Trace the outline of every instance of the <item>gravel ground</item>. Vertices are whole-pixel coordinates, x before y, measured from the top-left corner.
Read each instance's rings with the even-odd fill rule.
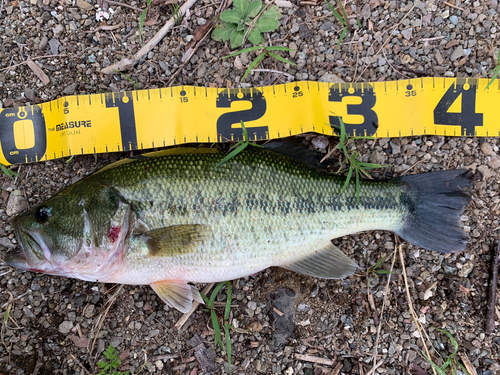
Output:
[[[363,272],[344,280],[329,281],[306,277],[275,268],[233,282],[232,324],[251,332],[232,332],[234,374],[366,374],[373,367],[372,354],[377,349],[378,374],[433,373],[422,355],[423,343],[410,312],[400,261],[396,261],[389,283],[385,309],[381,315],[388,275],[367,278]],[[198,374],[208,372],[210,367],[217,373],[228,372],[227,356],[217,348],[214,361],[210,362],[214,340],[209,314],[199,308],[179,332],[174,325],[182,314],[164,305],[149,287],[101,285],[70,279],[22,272],[1,265],[0,313],[9,309],[9,318],[1,327],[0,372],[6,374],[86,374],[98,372],[95,364],[108,344],[116,347],[122,361],[120,371],[162,374]],[[293,0],[290,8],[282,8],[281,28],[268,36],[274,44],[295,48],[285,56],[298,64],[292,67],[266,58],[261,68],[282,71],[299,80],[381,81],[416,77],[412,70],[429,76],[482,77],[494,67],[500,33],[499,2],[450,0],[453,6],[433,1],[383,1],[349,1],[346,8],[355,31],[349,32],[339,50],[335,50],[341,28],[326,4],[301,3]],[[412,173],[466,167],[476,173],[472,192],[473,202],[461,218],[471,238],[466,252],[443,256],[402,243],[411,299],[418,320],[427,330],[431,344],[445,359],[454,351],[448,338],[435,328],[445,329],[456,338],[461,354],[467,356],[479,375],[500,374],[500,328],[490,335],[485,333],[486,289],[491,259],[490,249],[499,232],[499,139],[426,136],[363,141],[356,144],[364,160],[392,165],[382,171],[373,171],[374,177]],[[113,4],[100,5],[112,15],[106,23],[96,21],[96,3],[76,0],[0,1],[0,104],[5,108],[44,102],[66,95],[135,89],[133,83],[121,75],[101,75],[99,70],[140,49],[138,30],[139,11]],[[15,181],[0,176],[0,247],[14,248],[16,243],[10,221],[15,214],[46,199],[85,176],[126,155],[107,154],[12,167],[20,174]],[[178,68],[195,28],[211,19],[220,4],[206,0],[199,0],[181,26],[177,27],[127,75],[141,88],[164,87]],[[172,84],[227,87],[241,87],[239,81],[253,55],[243,55],[238,59],[218,59],[230,52],[227,45],[206,39]],[[382,269],[390,270],[395,242],[394,234],[379,231],[350,236],[333,241],[366,269],[385,256]],[[170,5],[154,0],[143,36],[149,40],[170,17]],[[288,76],[261,71],[247,77],[246,87],[283,83]],[[35,60],[51,81],[44,85],[23,60],[52,55]],[[300,355],[309,355],[333,361],[321,363],[305,362]],[[144,10],[147,1],[133,1],[128,4]],[[380,340],[376,348],[377,320],[381,321]],[[96,29],[104,25],[119,26],[112,30]],[[101,313],[105,317],[99,330],[96,326]],[[370,306],[370,295],[377,311],[376,315]],[[114,303],[106,310],[115,291]],[[225,291],[218,300],[225,301]]]

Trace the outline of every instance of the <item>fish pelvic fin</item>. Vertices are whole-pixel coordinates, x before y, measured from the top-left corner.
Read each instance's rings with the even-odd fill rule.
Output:
[[[138,236],[141,240],[145,242],[149,250],[148,257],[167,257],[194,252],[203,242],[211,238],[212,234],[210,226],[198,224],[191,224],[187,225],[176,225],[152,230],[144,233]]]
[[[468,237],[462,227],[460,217],[471,199],[464,191],[470,184],[471,173],[467,170],[448,170],[402,177],[402,181],[406,183],[406,202],[409,213],[402,227],[395,232],[407,241],[425,249],[446,253],[459,252],[466,249]]]
[[[153,289],[164,302],[171,307],[175,308],[181,312],[186,313],[190,311],[194,300],[199,303],[203,303],[200,293],[194,286],[188,284],[184,281],[168,280],[164,280],[150,284]]]
[[[280,266],[286,269],[309,276],[328,279],[340,279],[352,275],[356,270],[358,266],[354,261],[345,255],[342,251],[332,244],[330,243],[325,247],[298,261],[290,264]]]

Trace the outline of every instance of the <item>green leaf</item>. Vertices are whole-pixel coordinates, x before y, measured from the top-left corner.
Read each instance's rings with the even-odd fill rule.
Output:
[[[236,24],[228,23],[224,22],[220,24],[215,28],[214,29],[212,33],[212,38],[217,41],[227,41],[229,40],[231,35],[236,29]]]
[[[213,291],[210,298],[211,304],[212,307],[214,302],[217,295],[223,286],[224,286],[225,282],[222,282],[218,284]]]
[[[274,18],[265,17],[261,16],[256,22],[255,24],[255,28],[259,30],[259,32],[263,33],[264,32],[270,32],[276,30],[279,26],[280,24],[278,20]]]
[[[239,24],[242,19],[244,19],[243,15],[244,14],[236,9],[227,9],[220,14],[220,19],[226,22]]]
[[[0,168],[3,173],[13,180],[15,180],[14,176],[19,176],[19,174],[17,172],[13,171],[10,170],[5,167],[6,166],[0,163]]]
[[[236,48],[242,46],[244,38],[245,33],[244,31],[240,31],[236,30],[231,34],[230,39],[231,48]]]
[[[349,171],[345,182],[342,188],[341,192],[344,192],[350,182],[353,173],[353,169],[354,169],[352,165],[350,165]]]
[[[226,283],[227,287],[227,299],[224,316],[224,319],[227,320],[229,319],[230,312],[232,299],[232,293],[231,284],[228,280]],[[242,126],[244,126],[243,123],[242,121]]]
[[[248,36],[248,40],[253,44],[256,45],[260,44],[263,40],[262,41],[262,36],[260,32],[255,28],[254,28],[249,32]]]
[[[243,82],[250,72],[253,69],[265,58],[266,54],[267,53],[261,53],[260,55],[256,57],[248,67],[241,81]]]
[[[232,363],[232,355],[231,342],[229,328],[229,324],[227,323],[225,323],[224,327],[225,331],[226,341],[226,350],[228,359],[229,371],[230,375],[232,372],[232,367],[231,369]]]
[[[252,18],[258,15],[260,11],[262,8],[262,1],[258,0],[257,0],[249,3],[247,7],[245,8],[244,12],[244,16],[245,18],[249,17]]]
[[[343,31],[342,32],[338,42],[335,48],[335,49],[339,48],[339,47],[343,40],[347,32],[347,27],[344,27]]]
[[[488,89],[490,86],[496,79],[500,72],[500,65],[498,65],[494,70],[494,74],[488,84],[483,91]],[[491,74],[491,71],[490,73],[487,74]]]
[[[242,15],[241,18],[245,18],[243,17],[245,9],[246,8],[248,4],[248,0],[234,0],[233,3],[234,8],[239,11],[240,14]]]
[[[296,51],[295,49],[291,49],[286,47],[274,46],[270,46],[265,48],[269,51]]]
[[[214,330],[216,343],[218,343],[222,349],[224,348],[223,346],[222,339],[220,331],[220,327],[217,316],[215,310],[211,310],[211,316],[213,328]]]
[[[263,46],[256,46],[252,47],[240,50],[229,55],[222,57],[222,59],[228,58],[229,57],[233,57],[238,55],[256,50],[258,50],[264,48]]]
[[[278,10],[280,9],[275,5],[273,5],[264,12],[259,18],[271,18],[277,20],[278,20],[283,17],[282,13]]]
[[[293,65],[295,65],[297,64],[289,60],[284,58],[277,54],[272,52],[268,52],[269,55],[277,60]]]
[[[247,28],[248,29],[247,25],[246,25],[243,23],[239,23],[237,26],[236,30],[238,31],[242,31],[246,32]]]

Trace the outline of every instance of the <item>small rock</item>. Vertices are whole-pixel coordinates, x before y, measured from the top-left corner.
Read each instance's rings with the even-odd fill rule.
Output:
[[[48,38],[47,36],[43,36],[38,46],[38,49],[41,50],[45,49],[48,43]]]
[[[392,154],[395,155],[399,154],[401,150],[401,147],[399,139],[393,139],[390,141],[390,145],[392,149]]]
[[[8,249],[13,249],[17,247],[16,245],[12,243],[10,239],[7,237],[3,237],[1,238],[0,239],[0,246],[2,246]]]
[[[77,6],[86,11],[92,10],[93,6],[84,0],[77,0],[76,2]]]
[[[444,22],[443,18],[439,17],[437,17],[434,22],[435,26],[437,26],[443,23]]]
[[[197,18],[197,23],[199,26],[204,25],[206,24],[207,20],[204,18],[199,18],[201,17]]]
[[[334,29],[334,27],[332,26],[334,26],[332,22],[325,22],[324,24],[320,26],[320,29],[325,31],[328,32]]]
[[[476,169],[483,175],[483,179],[486,180],[491,177],[495,176],[495,173],[491,171],[490,170],[487,166],[481,165],[483,166],[480,166]]]
[[[58,24],[53,28],[54,37],[59,38],[62,34],[64,30],[64,27],[62,25]]]
[[[294,58],[297,52],[297,48],[298,48],[295,42],[293,42],[289,44],[289,49],[290,47],[291,51],[289,51],[290,57],[293,58]]]
[[[459,271],[458,273],[460,277],[466,278],[472,271],[474,267],[474,266],[472,262],[468,262],[463,265],[463,266]]]
[[[64,88],[63,93],[63,94],[68,95],[74,95],[76,91],[76,89],[78,85],[77,83],[73,83],[68,86]]]
[[[312,145],[313,145],[316,149],[325,151],[324,150],[328,147],[329,144],[329,141],[327,137],[322,135],[320,135],[315,137],[311,140]]]
[[[239,69],[243,69],[243,65],[240,57],[238,56],[237,55],[234,61],[234,68]]]
[[[339,83],[345,83],[345,81],[336,75],[332,73],[325,73],[319,80],[319,82]]]
[[[411,28],[407,28],[409,29],[406,29],[402,31],[401,32],[401,33],[406,40],[411,40],[412,36],[413,29]]]
[[[256,302],[252,301],[249,301],[247,305],[249,309],[253,311],[256,310],[257,306]]]
[[[486,155],[491,155],[493,152],[492,146],[489,143],[485,142],[480,145],[480,147],[481,151]]]
[[[390,139],[391,138],[382,138],[378,140],[380,146],[383,147],[387,145],[389,143]]]
[[[85,310],[84,314],[86,318],[90,318],[93,317],[95,310],[95,305],[91,304],[90,305],[89,304]]]
[[[438,65],[442,65],[444,61],[443,57],[442,57],[441,53],[437,52],[435,54],[435,58]]]
[[[452,53],[449,60],[454,61],[463,56],[464,56],[465,52],[462,46],[458,46]]]
[[[206,63],[202,63],[199,67],[197,71],[197,77],[200,78],[204,78],[207,72],[207,65]]]
[[[449,19],[452,24],[457,25],[459,20],[458,21],[458,17],[454,15],[449,18]]]
[[[60,44],[58,40],[53,38],[51,39],[50,39],[48,43],[50,47],[51,53],[53,55],[58,55],[59,51],[58,51]]]
[[[70,332],[74,325],[73,322],[69,321],[64,321],[59,325],[59,329],[58,327],[60,333],[66,334]]]
[[[249,327],[254,332],[258,332],[262,331],[263,327],[261,323],[257,322],[252,322]]]
[[[386,159],[386,157],[384,153],[377,151],[373,151],[370,157],[370,161],[371,163],[383,165],[385,163]]]
[[[492,154],[494,155],[491,155],[491,159],[488,163],[488,166],[493,169],[500,169],[500,156],[499,158],[496,154]]]
[[[30,88],[26,88],[24,91],[24,93],[25,97],[31,100],[33,100],[35,97],[35,92],[34,90]]]
[[[19,190],[14,190],[10,195],[7,203],[6,214],[9,216],[14,216],[24,211],[28,208],[28,203],[26,199],[22,194],[23,193]]]

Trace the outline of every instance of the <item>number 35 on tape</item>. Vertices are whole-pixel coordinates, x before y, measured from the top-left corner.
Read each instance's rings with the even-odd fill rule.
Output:
[[[245,123],[250,139],[259,140],[278,138],[308,132],[315,132],[333,135],[332,125],[340,125],[339,116],[343,119],[348,134],[355,136],[394,137],[417,135],[480,136],[500,136],[500,80],[495,81],[487,90],[488,79],[421,78],[401,81],[345,84],[335,84],[306,81],[266,87],[245,89],[220,89],[187,86],[114,93],[71,96],[32,106],[4,109],[0,111],[0,162],[7,165],[53,159],[78,154],[109,152],[143,149],[195,142],[217,142],[242,140],[243,136],[240,121]]]

